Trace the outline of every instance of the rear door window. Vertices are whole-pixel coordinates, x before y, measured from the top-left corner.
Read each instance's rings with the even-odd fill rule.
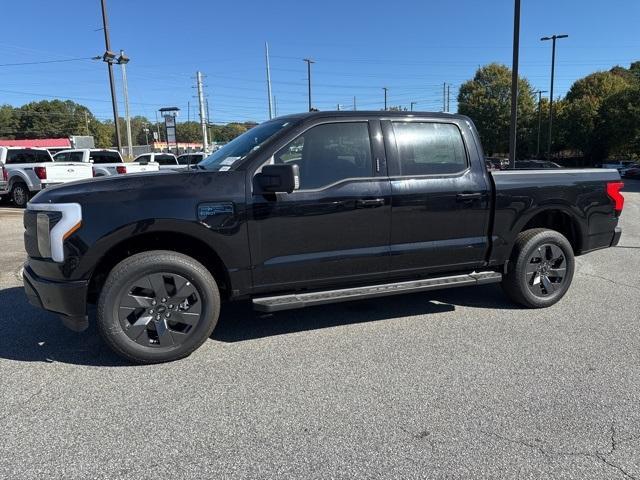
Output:
[[[170,155],[156,155],[155,158],[155,162],[156,162],[160,165],[177,165],[177,163],[176,158]]]
[[[83,162],[83,152],[71,152],[68,157],[69,161],[74,162]]]
[[[56,154],[54,158],[54,161],[59,162],[65,162],[69,161],[69,157],[70,153],[68,152],[63,152]]]
[[[411,176],[449,174],[459,173],[466,169],[468,164],[464,145],[460,130],[455,124],[428,122],[393,122],[393,126],[399,155],[399,168],[401,176]]]
[[[7,153],[6,164],[21,164],[38,163],[51,162],[53,161],[50,155],[47,151],[26,149],[22,150],[9,150]]]
[[[95,164],[122,163],[119,154],[115,152],[110,152],[105,151],[105,152],[90,152],[90,158],[93,162]]]

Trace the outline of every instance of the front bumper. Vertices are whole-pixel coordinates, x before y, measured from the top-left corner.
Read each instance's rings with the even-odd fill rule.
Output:
[[[30,303],[35,306],[61,315],[64,325],[73,330],[82,331],[88,327],[86,298],[88,287],[88,281],[52,281],[37,276],[27,263],[23,270],[23,278],[25,293]]]

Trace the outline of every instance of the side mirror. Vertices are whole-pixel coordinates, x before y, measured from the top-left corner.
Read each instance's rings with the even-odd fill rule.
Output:
[[[299,166],[296,164],[281,164],[277,165],[267,165],[263,166],[262,171],[255,176],[255,180],[260,188],[262,192],[279,193],[291,193],[299,188],[300,182]]]

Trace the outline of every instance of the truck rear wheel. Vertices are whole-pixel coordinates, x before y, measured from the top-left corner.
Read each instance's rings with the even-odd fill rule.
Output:
[[[205,267],[191,257],[171,251],[151,251],[134,255],[117,264],[109,274],[100,295],[97,308],[97,320],[100,333],[108,345],[118,354],[131,361],[144,364],[165,362],[179,359],[189,355],[204,343],[214,330],[219,316],[220,302],[219,290],[213,277]]]
[[[28,202],[30,197],[30,193],[27,185],[21,182],[19,182],[14,184],[11,190],[11,198],[14,204],[20,208],[24,208]]]
[[[512,300],[528,308],[543,308],[553,305],[565,295],[572,281],[575,265],[573,250],[569,242],[563,235],[556,231],[540,228],[527,230],[519,234],[516,240],[509,266],[508,272],[504,277],[502,283],[503,289]]]

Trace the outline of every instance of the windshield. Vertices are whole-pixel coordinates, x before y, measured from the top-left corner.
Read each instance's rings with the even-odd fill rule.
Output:
[[[207,170],[222,171],[230,170],[233,164],[261,146],[264,142],[284,128],[291,125],[291,120],[276,120],[269,121],[252,128],[234,139],[200,162],[198,166]]]

